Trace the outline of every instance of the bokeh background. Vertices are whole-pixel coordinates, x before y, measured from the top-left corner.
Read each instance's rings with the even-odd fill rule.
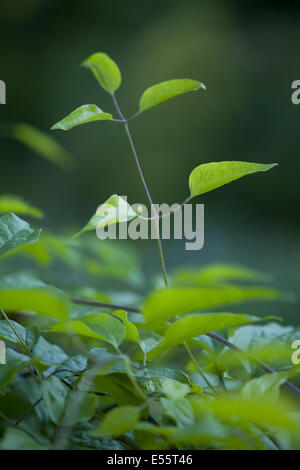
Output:
[[[179,97],[145,113],[130,124],[145,175],[155,202],[181,202],[188,194],[188,177],[191,170],[200,163],[222,160],[242,160],[264,163],[277,162],[281,165],[270,172],[251,176],[195,200],[205,204],[205,247],[199,252],[184,251],[184,242],[165,242],[167,265],[171,268],[184,264],[198,266],[213,261],[230,261],[272,273],[278,286],[300,294],[299,281],[300,246],[299,241],[300,160],[299,149],[300,108],[291,103],[291,82],[300,78],[299,32],[300,7],[298,2],[278,1],[247,2],[212,0],[208,1],[144,0],[119,1],[31,0],[1,0],[0,15],[0,78],[7,84],[7,104],[0,107],[0,123],[27,122],[47,132],[51,125],[82,104],[95,103],[107,112],[114,111],[109,96],[102,91],[89,72],[78,66],[92,52],[105,51],[119,64],[123,77],[123,84],[117,95],[125,115],[132,115],[137,109],[139,97],[147,86],[172,78],[196,78],[206,83],[207,91]],[[0,139],[1,169],[1,193],[20,194],[46,212],[42,225],[60,232],[66,227],[82,226],[93,213],[97,206],[113,193],[127,195],[130,202],[147,203],[123,129],[115,124],[104,122],[81,127],[67,133],[57,132],[54,137],[74,156],[75,166],[71,171],[63,172],[16,141]],[[159,270],[155,241],[134,243],[141,252],[145,271],[150,275]],[[281,315],[289,321],[298,322],[298,304],[267,306],[265,311]]]

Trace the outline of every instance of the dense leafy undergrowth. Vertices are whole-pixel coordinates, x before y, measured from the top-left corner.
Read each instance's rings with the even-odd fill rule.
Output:
[[[0,384],[0,449],[298,449],[300,445],[300,390],[297,386],[300,332],[297,328],[282,325],[280,318],[249,315],[244,310],[243,303],[262,301],[290,301],[292,296],[270,286],[268,276],[241,266],[218,264],[192,269],[186,268],[167,275],[159,233],[159,216],[154,214],[162,272],[150,285],[145,280],[137,258],[126,242],[106,241],[85,233],[138,218],[140,214],[118,195],[111,195],[80,232],[84,237],[59,236],[33,228],[18,216],[42,217],[42,211],[14,195],[2,195],[0,201],[0,252],[0,363]],[[187,79],[163,82],[146,90],[140,100],[138,113],[125,120],[116,100],[115,93],[121,83],[121,74],[116,64],[104,53],[91,55],[84,65],[92,71],[102,88],[111,94],[119,119],[93,105],[83,105],[52,128],[66,130],[85,123],[107,120],[124,125],[139,172],[151,205],[152,201],[142,173],[127,122],[160,103],[180,94],[205,88],[201,82]],[[213,162],[200,165],[191,172],[189,182],[190,195],[184,202],[249,174],[268,171],[276,165],[244,162]],[[65,163],[66,155],[49,137],[23,124],[13,136],[56,164]],[[26,258],[30,271],[20,271],[18,260]]]
[[[300,369],[291,363],[291,343],[300,337],[300,331],[292,327],[284,326],[277,319],[230,312],[230,305],[239,304],[243,313],[243,302],[262,300],[273,301],[286,298],[285,294],[267,285],[268,278],[258,272],[237,266],[225,265],[210,265],[197,270],[181,269],[171,275],[171,285],[168,289],[156,287],[144,297],[145,287],[136,255],[115,242],[100,242],[93,236],[75,240],[33,230],[27,223],[11,213],[0,217],[0,244],[1,264],[5,266],[15,258],[27,257],[40,266],[39,271],[45,278],[52,263],[64,263],[73,271],[82,272],[83,279],[95,279],[100,286],[105,277],[121,286],[115,291],[104,291],[82,285],[67,291],[48,285],[27,272],[20,272],[0,277],[0,301],[3,318],[0,322],[0,337],[6,344],[6,365],[0,365],[0,449],[52,449],[57,448],[80,449],[186,449],[266,449],[299,447],[300,414],[298,410],[300,396],[284,382],[296,379]],[[265,364],[277,371],[267,374]],[[230,340],[227,346],[222,339]]]

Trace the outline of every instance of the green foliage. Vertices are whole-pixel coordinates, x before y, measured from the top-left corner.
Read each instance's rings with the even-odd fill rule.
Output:
[[[89,221],[83,228],[76,236],[78,236],[85,232],[108,226],[115,223],[126,222],[130,221],[134,219],[139,215],[140,211],[135,212],[127,202],[121,197],[117,195],[112,195],[103,204],[99,206],[96,212]]]
[[[137,256],[129,248],[114,242],[100,241],[93,233],[74,239],[69,232],[59,235],[34,229],[11,212],[0,217],[0,256],[0,290],[0,340],[6,343],[6,364],[0,364],[0,449],[165,449],[266,449],[281,448],[300,449],[299,389],[297,383],[300,368],[291,364],[291,342],[299,337],[299,328],[284,326],[261,315],[227,312],[229,305],[242,310],[240,305],[253,301],[287,301],[292,299],[291,295],[264,284],[270,276],[242,266],[221,263],[179,270],[169,277],[169,287],[152,290],[145,281]],[[275,166],[240,162],[217,162],[198,166],[190,176],[191,197],[202,194],[248,174],[267,170]],[[136,218],[141,214],[120,197],[114,194],[100,207],[79,234]],[[139,107],[141,112],[177,95],[204,87],[200,82],[191,80],[173,80],[150,87],[142,96]],[[92,71],[102,88],[113,96],[121,83],[121,75],[117,66],[106,54],[97,53],[87,59],[83,64]],[[16,137],[59,165],[65,163],[65,155],[52,141],[29,126],[23,125],[16,128]],[[52,128],[66,130],[84,123],[113,118],[94,105],[84,105]],[[40,211],[15,197],[1,196],[0,211],[12,211],[39,217]],[[24,256],[33,273],[21,271],[15,267]],[[132,142],[128,123],[116,105],[117,110]]]
[[[43,218],[44,215],[42,211],[28,203],[22,198],[18,196],[14,195],[2,195],[0,198],[0,213],[7,213],[11,212],[23,215],[28,215],[37,218]]]
[[[85,124],[91,122],[102,120],[108,120],[112,119],[112,115],[108,113],[103,112],[100,108],[95,105],[83,105],[71,113],[66,117],[51,127],[52,131],[53,130],[59,129],[67,131],[79,125]]]
[[[14,213],[9,213],[0,217],[0,256],[23,245],[30,244],[35,242],[39,239],[40,230],[35,230],[31,228],[29,224],[18,217]]]
[[[230,162],[214,162],[200,165],[193,170],[189,178],[189,185],[191,196],[194,197],[220,187],[244,176],[261,171],[265,172],[278,165],[276,163],[272,164],[261,164],[245,162],[232,161]]]
[[[118,89],[121,83],[121,74],[119,69],[115,62],[105,53],[94,53],[87,59],[82,63],[83,66],[90,69],[102,88],[109,93],[112,94]]]
[[[178,79],[176,80],[171,80],[160,83],[149,88],[145,91],[141,97],[139,105],[140,111],[144,111],[153,107],[162,102],[181,94],[189,92],[198,90],[201,88],[205,89],[204,84],[198,81],[187,79]]]

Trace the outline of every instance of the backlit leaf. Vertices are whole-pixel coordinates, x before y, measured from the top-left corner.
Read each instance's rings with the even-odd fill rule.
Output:
[[[121,83],[121,74],[119,69],[117,65],[107,54],[99,52],[93,54],[81,64],[91,70],[97,80],[102,88],[109,93],[112,94],[118,89]]]
[[[121,197],[117,195],[112,195],[106,202],[99,206],[95,214],[83,228],[79,233],[75,235],[76,237],[82,234],[82,233],[105,227],[112,224],[123,222],[127,222],[132,220],[137,217],[140,211],[136,212],[132,209],[130,205]]]
[[[79,125],[101,120],[108,120],[112,119],[112,115],[108,113],[103,112],[100,108],[95,105],[91,104],[92,105],[84,105],[78,108],[71,113],[66,117],[51,127],[51,130],[57,130],[59,129],[67,131]]]
[[[108,436],[117,437],[131,430],[139,420],[140,412],[139,408],[132,406],[124,406],[116,408],[110,411],[106,414],[104,419],[99,428],[90,432],[90,435],[95,436],[93,437]]]
[[[205,89],[204,84],[200,82],[195,80],[185,79],[176,79],[159,83],[147,89],[143,94],[140,100],[140,111],[144,111],[151,108],[156,105],[160,103],[176,96],[187,92],[199,90],[201,88]]]
[[[27,215],[38,218],[42,218],[44,215],[42,211],[26,202],[24,199],[19,196],[13,195],[2,195],[0,198],[0,213],[4,213],[11,212],[24,215]]]
[[[192,171],[189,178],[189,186],[192,197],[208,192],[229,183],[246,175],[263,171],[267,171],[278,165],[277,163],[269,164],[260,164],[247,162],[233,161],[221,161],[219,162],[213,162],[205,164],[201,164]]]

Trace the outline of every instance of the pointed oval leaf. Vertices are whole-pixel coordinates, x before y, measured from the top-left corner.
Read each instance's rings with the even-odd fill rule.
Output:
[[[189,179],[189,186],[192,197],[208,192],[229,183],[246,175],[263,171],[267,171],[278,165],[277,163],[267,164],[261,164],[237,161],[221,161],[219,162],[213,162],[200,165],[191,172]]]
[[[43,218],[44,216],[43,212],[39,209],[26,202],[22,197],[14,195],[2,195],[0,198],[0,213],[4,213],[13,212],[13,213],[29,215],[36,218]]]
[[[77,320],[62,322],[52,326],[49,331],[81,335],[105,341],[117,347],[121,344],[125,337],[125,329],[123,323],[119,320],[108,314],[104,313],[96,313],[85,316],[82,320]]]
[[[36,230],[32,229],[29,224],[18,217],[14,213],[9,213],[0,217],[0,256],[23,245],[24,245],[36,242],[38,240],[41,229]]]
[[[98,106],[91,104],[87,105],[84,105],[76,109],[71,113],[63,119],[52,126],[50,130],[57,130],[59,129],[67,131],[77,126],[91,122],[102,120],[112,120],[112,115],[108,113],[103,112]]]
[[[176,79],[162,82],[151,87],[145,90],[143,94],[140,99],[139,107],[141,112],[151,108],[162,102],[181,94],[188,92],[193,91],[199,90],[201,88],[205,89],[206,88],[204,84],[198,81],[189,79]]]
[[[60,290],[50,285],[44,283],[27,275],[17,274],[14,275],[4,276],[0,278],[0,304],[4,310],[17,312],[26,310],[35,312],[42,315],[45,315],[61,319],[64,319],[68,317],[70,306],[70,300],[67,294]]]
[[[139,420],[140,414],[140,408],[133,406],[122,406],[108,412],[105,416],[99,428],[88,433],[94,437],[107,436],[117,437],[131,430]]]
[[[280,390],[280,386],[284,384],[287,380],[300,374],[300,368],[295,367],[288,370],[264,375],[260,377],[251,379],[243,386],[241,394],[244,399],[252,399],[258,401],[264,399],[268,401],[276,401],[279,397]]]
[[[98,52],[93,54],[81,64],[91,70],[97,80],[102,88],[109,93],[112,94],[118,89],[121,83],[121,74],[119,69],[117,65],[107,54]]]
[[[96,212],[89,221],[79,233],[74,236],[76,237],[80,235],[85,232],[91,231],[99,228],[99,229],[112,224],[131,221],[139,215],[140,211],[135,212],[128,203],[124,199],[117,195],[112,195],[105,203],[99,206]]]
[[[214,313],[210,314],[201,314],[189,315],[175,322],[169,326],[162,340],[150,354],[151,359],[159,353],[170,349],[200,335],[208,333],[212,331],[217,331],[232,327],[238,326],[249,323],[259,321],[260,319],[254,316],[244,314],[222,313]]]
[[[65,409],[66,401],[68,393],[67,390],[60,380],[56,377],[52,376],[41,382],[41,387],[43,399],[51,420],[55,423],[59,423]]]
[[[283,299],[287,296],[278,290],[261,287],[243,287],[232,285],[225,286],[211,287],[187,288],[174,288],[162,289],[151,294],[146,300],[144,308],[144,314],[146,318],[151,324],[164,322],[170,318],[185,314],[223,306],[229,304],[233,304],[253,300],[270,300]]]

